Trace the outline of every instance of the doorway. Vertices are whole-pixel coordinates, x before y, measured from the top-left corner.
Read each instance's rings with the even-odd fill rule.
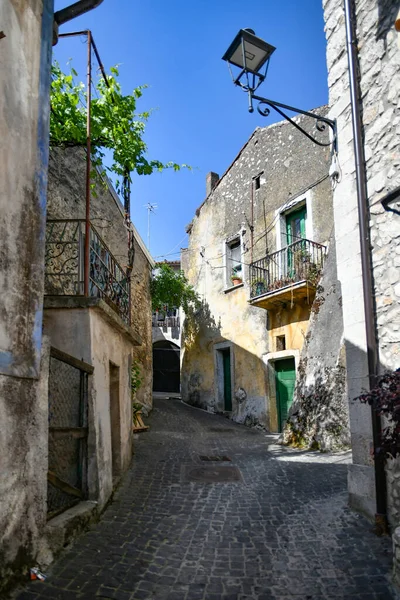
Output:
[[[172,342],[166,340],[153,343],[153,391],[157,392],[180,393],[180,348]]]
[[[215,372],[216,396],[219,409],[225,412],[231,412],[233,408],[232,401],[232,349],[230,344],[227,346],[225,342],[222,347],[216,348],[215,359],[216,357],[215,368]]]
[[[111,362],[109,364],[109,374],[110,380],[109,384],[110,410],[111,436],[112,464],[112,473],[113,479],[121,474],[121,440],[120,417],[120,368]]]
[[[288,413],[293,400],[294,386],[295,388],[296,372],[294,357],[285,359],[275,361],[276,396],[277,400],[278,423],[279,431],[281,432],[287,419]]]

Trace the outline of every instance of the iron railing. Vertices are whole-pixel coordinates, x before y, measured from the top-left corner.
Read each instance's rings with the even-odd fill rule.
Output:
[[[79,219],[48,219],[46,230],[45,279],[45,295],[84,296],[85,284],[84,252],[85,246],[85,220]],[[89,271],[88,275],[89,283],[89,296],[104,299],[122,318],[126,323],[130,324],[130,280],[126,273],[106,245],[94,227],[90,223],[89,252]]]
[[[156,327],[160,327],[164,329],[168,328],[169,327],[180,327],[180,318],[178,317],[168,317],[162,318],[153,315],[152,320],[152,326]]]
[[[315,286],[319,279],[323,266],[326,251],[326,247],[315,242],[306,239],[302,239],[293,243],[282,249],[250,264],[251,299],[263,294],[271,292],[302,281],[306,281]]]

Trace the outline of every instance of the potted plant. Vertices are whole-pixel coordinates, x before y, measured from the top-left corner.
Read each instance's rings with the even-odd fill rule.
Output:
[[[232,284],[235,286],[236,285],[238,285],[242,283],[242,277],[236,273],[233,273],[231,277]]]
[[[253,295],[256,296],[260,295],[266,291],[266,281],[262,279],[258,279],[253,282]]]

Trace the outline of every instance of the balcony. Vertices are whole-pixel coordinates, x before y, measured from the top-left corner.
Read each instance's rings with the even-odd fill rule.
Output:
[[[159,327],[163,329],[165,331],[169,328],[177,327],[178,329],[180,326],[180,320],[179,316],[177,316],[171,317],[167,316],[163,318],[157,314],[155,314],[152,318],[152,326],[155,327]]]
[[[251,264],[250,269],[250,304],[267,309],[276,308],[287,302],[291,303],[304,298],[314,298],[317,285],[323,268],[326,251],[326,247],[310,240],[302,239]]]
[[[79,219],[48,219],[46,229],[45,270],[45,296],[87,296],[93,298],[101,298],[121,317],[126,324],[130,325],[130,280],[127,274],[115,258],[91,223],[89,225],[89,268],[86,276],[85,269],[85,220]]]

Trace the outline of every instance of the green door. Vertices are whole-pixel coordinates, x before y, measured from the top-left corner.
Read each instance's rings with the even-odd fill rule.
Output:
[[[300,209],[288,214],[286,217],[286,223],[287,245],[293,244],[301,240],[306,238],[306,208],[305,206]],[[296,267],[293,254],[302,247],[301,245],[297,245],[288,250],[287,258],[288,276],[294,278]]]
[[[288,214],[286,217],[286,225],[287,241],[287,245],[306,238],[306,208],[305,206],[300,209]]]
[[[230,352],[229,348],[222,351],[223,364],[224,386],[224,411],[231,411],[232,409],[231,381],[231,361]]]
[[[282,431],[285,422],[292,402],[296,376],[295,366],[295,362],[293,358],[280,360],[275,362],[276,384],[277,405],[278,411],[278,421],[279,431]]]

